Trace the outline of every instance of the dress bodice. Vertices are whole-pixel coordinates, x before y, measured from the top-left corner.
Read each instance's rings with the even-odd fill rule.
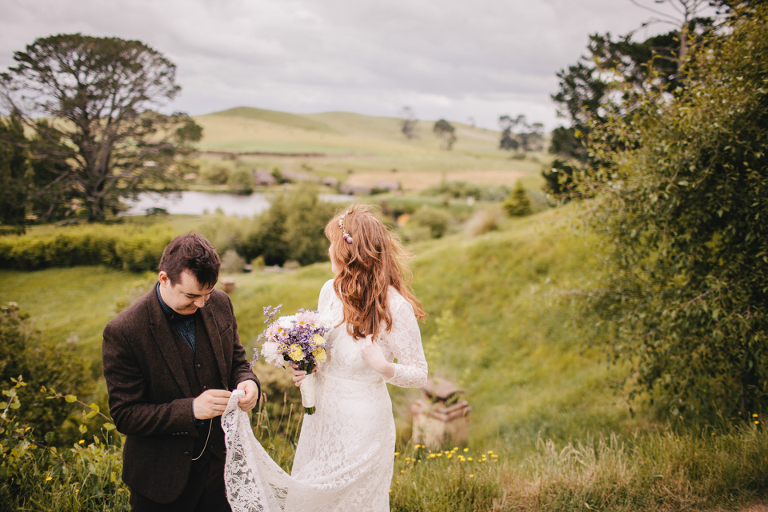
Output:
[[[427,378],[427,364],[423,351],[418,323],[410,303],[391,286],[388,293],[388,304],[393,319],[391,329],[380,334],[378,341],[386,359],[390,362],[397,360],[394,376],[386,382],[403,387],[419,387],[425,385]],[[333,280],[328,280],[320,292],[318,308],[321,313],[332,320],[334,327],[327,339],[332,348],[328,353],[328,360],[318,366],[319,373],[325,376],[370,382],[384,381],[383,377],[363,360],[360,351],[363,340],[356,340],[348,333],[343,317],[343,305],[333,288]]]

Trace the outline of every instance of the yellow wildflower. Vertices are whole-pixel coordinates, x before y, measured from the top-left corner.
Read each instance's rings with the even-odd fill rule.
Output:
[[[291,344],[290,348],[289,357],[294,361],[299,361],[304,358],[304,355],[302,351],[300,346],[297,344]]]
[[[47,476],[45,480],[46,482],[52,480],[52,477],[51,476]]]
[[[465,453],[469,451],[469,448],[464,448],[463,450]]]
[[[313,338],[313,342],[315,345],[324,346],[325,344],[325,340],[320,334],[316,334]]]

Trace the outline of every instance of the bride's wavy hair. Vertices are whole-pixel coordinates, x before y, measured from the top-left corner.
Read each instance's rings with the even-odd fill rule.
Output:
[[[391,285],[412,305],[416,317],[423,320],[427,315],[410,288],[409,282],[412,275],[405,261],[410,257],[398,241],[366,205],[354,204],[345,211],[336,215],[325,227],[325,235],[332,243],[330,256],[339,270],[334,279],[334,288],[343,305],[343,312],[349,334],[356,339],[363,338],[369,334],[378,336],[383,322],[386,331],[392,327],[392,315],[388,305],[388,292]],[[347,232],[351,238],[351,244],[342,236]],[[339,221],[344,215],[343,230]]]

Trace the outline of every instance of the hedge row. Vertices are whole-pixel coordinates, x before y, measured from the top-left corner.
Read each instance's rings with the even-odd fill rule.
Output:
[[[152,270],[156,269],[164,248],[176,234],[169,225],[145,227],[120,225],[110,226],[97,225],[84,227],[58,228],[55,233],[36,234],[32,233],[20,236],[0,236],[0,268],[23,270],[33,270],[51,267],[66,267],[80,265],[104,265],[115,268],[136,271]]]

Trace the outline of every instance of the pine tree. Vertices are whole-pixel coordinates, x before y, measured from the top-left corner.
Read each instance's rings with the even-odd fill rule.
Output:
[[[527,193],[523,187],[521,182],[519,179],[516,183],[515,187],[508,198],[503,203],[503,207],[509,216],[524,216],[532,214],[532,208],[530,200]]]

